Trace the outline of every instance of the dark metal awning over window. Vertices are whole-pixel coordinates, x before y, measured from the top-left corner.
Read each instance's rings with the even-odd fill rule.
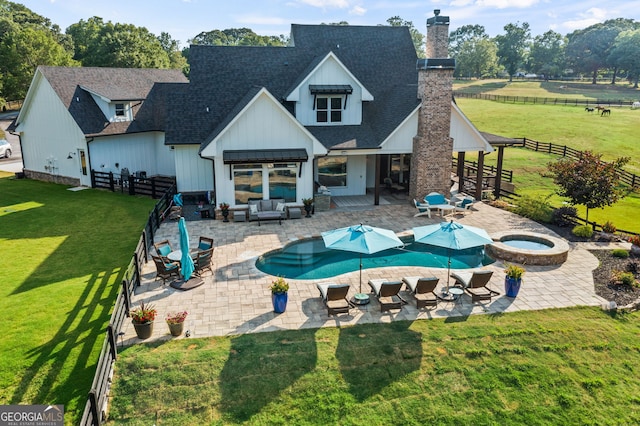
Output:
[[[306,162],[308,159],[306,149],[270,149],[268,150],[227,150],[223,151],[223,160],[224,164],[236,164],[259,163],[292,162]]]
[[[310,93],[315,95],[316,94],[352,94],[353,90],[352,85],[309,85]]]

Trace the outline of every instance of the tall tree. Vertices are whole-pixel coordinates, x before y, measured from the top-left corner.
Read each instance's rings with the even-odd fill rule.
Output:
[[[216,29],[211,31],[201,32],[192,39],[188,40],[190,44],[203,45],[236,46],[284,46],[288,41],[287,36],[261,36],[257,34],[252,30],[248,28],[229,28],[231,29],[220,30]]]
[[[487,38],[480,38],[478,39],[471,39],[463,42],[456,57],[456,66],[455,75],[463,77],[495,77],[499,70],[497,54],[497,46],[493,41]]]
[[[588,221],[589,208],[601,208],[613,204],[625,196],[625,189],[620,182],[619,170],[629,161],[629,157],[622,157],[608,163],[601,160],[601,156],[585,150],[578,159],[565,157],[555,162],[547,164],[553,176],[554,183],[559,186],[557,193],[561,196],[569,198],[572,204],[586,206],[586,220]]]
[[[179,42],[171,37],[169,33],[163,32],[158,36],[158,40],[162,48],[167,54],[169,58],[170,62],[170,68],[175,69],[182,69],[186,75],[187,63],[186,58],[182,54],[179,48]]]
[[[640,74],[640,30],[624,31],[617,36],[613,48],[610,53],[608,60],[617,67],[626,71],[629,79],[634,85],[633,88],[638,88],[638,82]]]
[[[424,37],[422,33],[415,28],[412,21],[407,21],[403,19],[398,16],[394,16],[385,21],[391,26],[407,26],[409,30],[414,46],[416,53],[419,58],[424,58],[426,55]]]
[[[478,25],[464,25],[451,32],[449,36],[449,52],[450,56],[456,58],[461,49],[463,44],[468,41],[475,40],[489,39],[490,38],[486,32],[484,26]]]
[[[528,70],[540,74],[544,74],[547,79],[551,76],[559,76],[564,68],[564,37],[560,34],[550,30],[543,34],[535,37],[530,50],[528,63],[529,63]]]
[[[517,24],[507,24],[504,28],[505,34],[496,36],[495,39],[498,46],[498,56],[501,64],[504,65],[509,74],[510,81],[520,65],[524,63],[530,38],[530,33],[529,24],[525,22],[520,26]]]

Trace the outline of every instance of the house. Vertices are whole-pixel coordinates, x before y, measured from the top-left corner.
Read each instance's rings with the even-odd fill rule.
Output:
[[[90,170],[119,173],[124,169],[162,175],[175,176],[174,157],[170,147],[164,144],[164,130],[166,126],[167,110],[171,104],[169,94],[178,90],[175,86],[184,86],[189,80],[178,70],[101,68],[59,67],[40,66],[36,70],[22,108],[12,127],[20,136],[25,176],[33,178],[75,185],[91,186]]]
[[[180,193],[214,192],[217,202],[227,202],[233,207],[245,207],[250,199],[283,198],[292,205],[314,195],[318,186],[326,186],[333,195],[362,195],[373,189],[376,204],[385,178],[406,189],[412,198],[434,191],[447,193],[451,186],[451,162],[454,151],[463,159],[466,151],[487,153],[494,150],[452,101],[453,61],[447,54],[449,18],[436,14],[427,21],[427,59],[418,60],[408,28],[384,26],[292,25],[289,47],[191,46],[189,83],[171,74],[149,86],[146,95],[133,90],[125,78],[112,78],[103,86],[81,80],[82,71],[66,68],[38,68],[17,125],[26,155],[25,171],[74,177],[84,157],[92,159],[87,166],[97,170],[146,170],[148,174],[175,174]],[[59,96],[67,116],[38,123],[35,112],[41,117],[53,92]],[[53,83],[42,95],[44,81],[54,75],[65,75],[67,88],[63,96]],[[49,138],[60,125],[73,128],[73,137]],[[42,165],[55,154],[57,169],[42,171]],[[145,72],[141,70],[111,70],[112,75],[121,72]],[[66,161],[67,152],[77,154],[76,160]],[[41,156],[33,154],[43,146],[47,148]],[[134,121],[119,122],[123,115]],[[92,127],[83,123],[91,118]],[[79,183],[87,185],[81,174]]]

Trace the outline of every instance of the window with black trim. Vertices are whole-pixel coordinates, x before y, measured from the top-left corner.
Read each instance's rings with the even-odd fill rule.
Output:
[[[342,122],[342,97],[316,97],[316,119],[318,123],[323,123],[330,122],[335,123]]]
[[[125,105],[122,103],[116,103],[115,106],[115,115],[118,117],[124,117],[125,115]]]

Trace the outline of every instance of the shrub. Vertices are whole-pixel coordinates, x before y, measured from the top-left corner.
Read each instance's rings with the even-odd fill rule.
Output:
[[[637,286],[637,282],[633,273],[629,272],[615,271],[612,278],[615,283],[618,284],[630,286]]]
[[[640,246],[640,236],[638,235],[633,235],[629,237],[628,240],[631,244],[636,246]]]
[[[285,281],[283,277],[278,277],[276,280],[272,281],[272,283],[269,287],[272,293],[278,293],[287,292],[289,289],[289,284]]]
[[[575,207],[567,206],[554,209],[552,215],[552,223],[558,226],[570,226],[575,224],[575,220],[577,216],[577,210]]]
[[[544,197],[540,196],[536,197],[528,196],[523,196],[518,199],[517,206],[512,210],[518,215],[529,218],[538,222],[549,223],[551,222],[553,209],[548,201],[549,197]]]
[[[602,226],[603,232],[612,234],[616,232],[617,229],[613,223],[609,221],[606,221]]]
[[[629,257],[629,253],[627,250],[623,249],[616,249],[612,250],[612,256],[616,257],[617,258],[625,259]]]
[[[579,237],[587,238],[591,238],[593,234],[593,230],[591,226],[587,225],[577,225],[579,226],[575,226],[572,230],[572,234]]]

